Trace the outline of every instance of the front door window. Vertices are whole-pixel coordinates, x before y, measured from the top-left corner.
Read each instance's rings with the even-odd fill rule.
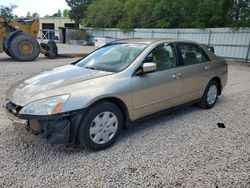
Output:
[[[151,59],[152,62],[156,63],[158,72],[159,71],[163,71],[177,66],[176,56],[174,46],[171,44],[163,44],[158,46],[151,51],[146,58],[147,59]]]

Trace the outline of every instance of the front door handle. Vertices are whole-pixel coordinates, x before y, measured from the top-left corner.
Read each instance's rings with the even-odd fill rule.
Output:
[[[172,78],[176,79],[180,79],[180,78],[182,74],[183,73],[174,73],[172,76]]]

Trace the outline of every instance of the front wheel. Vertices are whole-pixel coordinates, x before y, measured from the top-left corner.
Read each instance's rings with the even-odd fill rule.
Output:
[[[217,101],[219,92],[219,85],[215,80],[211,80],[208,84],[202,97],[200,103],[199,101],[198,106],[202,108],[207,109],[213,108]]]
[[[39,56],[40,52],[40,48],[39,44],[36,39],[24,34],[20,34],[18,35],[17,35],[11,40],[10,45],[8,51],[11,57],[12,57],[19,61],[34,61]]]
[[[12,58],[11,54],[10,54],[9,50],[5,50],[6,55],[7,55]]]
[[[123,122],[123,118],[122,114],[120,110],[115,104],[108,102],[102,102],[92,107],[85,115],[80,125],[78,132],[78,141],[84,146],[89,149],[94,150],[100,150],[105,148],[108,147],[114,143],[118,136],[122,128]]]

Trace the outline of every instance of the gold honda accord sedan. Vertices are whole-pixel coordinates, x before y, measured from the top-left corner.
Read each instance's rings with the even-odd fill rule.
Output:
[[[169,39],[128,39],[113,42],[106,45],[74,63],[45,71],[29,78],[24,79],[18,82],[7,91],[4,107],[8,116],[15,122],[25,123],[27,130],[46,139],[51,143],[71,143],[78,141],[87,148],[94,150],[104,149],[114,143],[122,129],[135,121],[151,114],[169,109],[185,104],[198,104],[201,108],[209,109],[213,107],[227,82],[228,73],[226,61],[217,57],[204,45],[189,41]]]

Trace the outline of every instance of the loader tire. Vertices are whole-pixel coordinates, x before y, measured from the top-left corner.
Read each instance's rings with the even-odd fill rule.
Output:
[[[12,57],[10,53],[9,54],[9,50],[5,50],[5,53],[10,57]]]
[[[58,49],[56,43],[53,41],[49,41],[47,45],[46,43],[45,46],[46,51],[45,56],[46,56],[52,59],[56,58],[58,55]]]
[[[10,45],[8,50],[11,57],[12,57],[19,61],[34,61],[39,56],[40,52],[40,47],[38,42],[37,41],[37,40],[30,36],[22,34],[18,35],[17,35],[11,40]]]

